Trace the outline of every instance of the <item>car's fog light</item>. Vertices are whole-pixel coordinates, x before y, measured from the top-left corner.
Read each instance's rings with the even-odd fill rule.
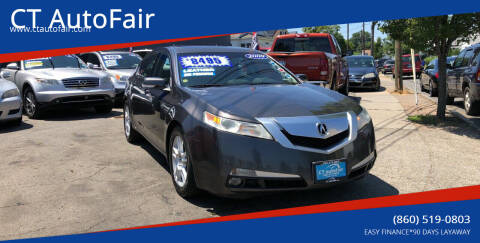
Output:
[[[228,180],[228,184],[234,186],[238,186],[242,184],[242,180],[241,178],[233,177]]]

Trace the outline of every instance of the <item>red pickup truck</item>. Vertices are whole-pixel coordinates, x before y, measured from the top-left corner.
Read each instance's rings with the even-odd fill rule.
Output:
[[[413,71],[412,64],[411,55],[409,54],[405,54],[403,55],[402,56],[402,76],[409,76],[413,75]],[[415,53],[415,65],[416,79],[420,78],[422,71],[421,59],[419,55]],[[395,77],[395,65],[393,65],[392,69],[392,73],[394,79]]]
[[[303,33],[301,34],[292,34],[280,35],[275,38],[271,50],[268,54],[287,68],[294,73],[305,77],[305,81],[322,81],[327,82],[326,86],[343,94],[348,95],[348,69],[342,55],[341,48],[333,35],[326,33]]]

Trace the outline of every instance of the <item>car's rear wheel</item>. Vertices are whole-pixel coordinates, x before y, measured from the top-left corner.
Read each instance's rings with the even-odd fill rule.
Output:
[[[41,114],[40,107],[37,101],[34,93],[32,89],[28,87],[25,91],[23,96],[24,110],[26,115],[31,119],[35,119],[39,118]]]
[[[133,143],[137,142],[140,138],[140,134],[134,129],[133,125],[132,118],[129,106],[128,106],[127,102],[125,102],[124,109],[124,133],[126,138],[129,143]]]
[[[187,144],[181,131],[179,128],[175,128],[172,133],[170,137],[169,144],[169,155],[170,169],[172,180],[176,190],[179,195],[185,198],[191,197],[197,194],[198,192],[195,182],[191,160],[191,158]]]
[[[474,115],[478,114],[479,107],[478,102],[473,101],[471,95],[469,88],[470,87],[466,87],[464,91],[464,104],[465,110],[468,115]]]
[[[429,82],[429,96],[432,97],[436,97],[437,95],[437,90],[433,87],[433,83],[431,79]]]

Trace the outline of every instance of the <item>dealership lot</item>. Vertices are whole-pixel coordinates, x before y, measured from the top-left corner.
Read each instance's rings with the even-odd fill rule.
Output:
[[[43,120],[25,119],[23,126],[0,128],[0,145],[3,151],[0,159],[0,240],[63,234],[80,233],[225,215],[390,195],[478,184],[480,183],[480,168],[477,157],[473,152],[480,146],[479,133],[465,125],[450,129],[418,126],[407,121],[404,109],[397,98],[384,89],[379,92],[358,92],[350,94],[369,110],[375,125],[378,157],[371,174],[362,180],[329,189],[276,194],[245,200],[234,200],[222,199],[206,194],[191,200],[183,200],[175,191],[163,156],[147,143],[142,142],[135,146],[127,143],[123,135],[122,110],[118,109],[107,115],[100,115],[88,110],[61,111],[50,114]],[[382,79],[382,85],[388,88],[393,84],[390,79]]]

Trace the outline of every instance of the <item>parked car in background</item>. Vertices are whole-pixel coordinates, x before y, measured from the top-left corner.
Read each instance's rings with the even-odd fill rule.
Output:
[[[88,68],[96,70],[102,70],[108,74],[115,88],[115,102],[120,104],[123,100],[125,87],[127,79],[133,74],[136,68],[142,59],[138,54],[130,52],[122,51],[101,51],[99,52],[94,52],[78,54],[79,57],[87,64]]]
[[[415,53],[415,66],[413,69],[412,66],[412,62],[411,55],[409,54],[404,54],[406,55],[402,55],[402,65],[401,63],[402,69],[402,76],[409,76],[413,75],[413,71],[414,69],[415,67],[416,76],[417,79],[420,78],[422,71],[422,61],[419,55]],[[392,70],[392,74],[395,79],[395,65],[393,65]]]
[[[299,190],[331,186],[361,178],[373,167],[376,157],[375,136],[372,122],[366,110],[351,99],[336,92],[299,80],[296,76],[262,52],[242,48],[213,46],[179,47],[174,46],[159,49],[145,58],[136,72],[128,81],[124,111],[124,130],[127,141],[133,142],[142,135],[167,158],[173,183],[177,192],[184,197],[194,196],[199,188],[221,196],[240,196],[268,191]]]
[[[153,51],[151,50],[153,49],[140,49],[138,50],[133,50],[133,53],[138,54],[142,59],[148,54]]]
[[[275,38],[271,50],[268,54],[284,66],[294,73],[305,77],[307,81],[325,81],[330,89],[336,90],[345,95],[348,95],[348,72],[345,61],[342,57],[342,51],[338,43],[333,35],[326,33],[304,33],[302,34],[294,34],[280,35]]]
[[[383,70],[384,63],[388,60],[390,59],[386,58],[380,58],[376,60],[375,61],[375,66],[377,70],[377,72],[382,72]]]
[[[345,58],[348,64],[349,82],[349,88],[370,88],[376,90],[380,90],[380,79],[374,63],[374,60],[372,56],[353,55],[355,56],[349,56]]]
[[[479,43],[463,49],[456,58],[447,73],[447,104],[452,104],[455,97],[464,97],[464,105],[466,113],[470,115],[475,115],[480,113],[480,43]]]
[[[425,66],[420,78],[421,90],[424,91],[428,91],[430,96],[435,98],[438,94],[438,76],[439,78],[438,69],[438,59],[434,59],[429,63]],[[448,65],[452,65],[456,57],[457,56],[450,56],[452,57],[447,57],[447,63]]]
[[[20,125],[22,121],[22,101],[19,90],[15,84],[7,80],[0,77],[0,123],[7,122],[11,122]]]
[[[85,64],[76,55],[61,56],[33,59],[10,63],[2,70],[2,77],[15,83],[21,93],[24,107],[24,111],[28,117],[34,119],[39,117],[43,111],[63,106],[79,106],[94,107],[98,113],[109,113],[112,109],[113,105],[114,91],[113,86],[107,75],[97,71],[87,69]]]
[[[385,61],[383,65],[382,74],[392,73],[394,65],[395,65],[395,61],[393,60],[388,60],[386,61]]]

